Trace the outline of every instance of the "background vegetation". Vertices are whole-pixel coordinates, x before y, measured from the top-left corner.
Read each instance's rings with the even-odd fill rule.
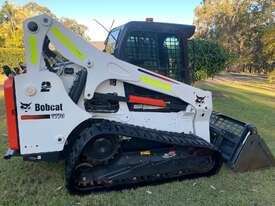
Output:
[[[2,68],[3,65],[8,65],[13,68],[16,67],[18,67],[18,64],[21,62],[25,62],[25,58],[24,49],[22,48],[0,48],[0,67]]]
[[[188,42],[188,51],[190,66],[192,69],[192,77],[193,81],[204,79],[206,79],[209,77],[214,77],[214,75],[222,71],[231,64],[230,59],[231,61],[231,57],[228,51],[215,41],[197,38],[193,39]]]
[[[240,71],[254,73],[269,73],[274,69],[275,63],[275,1],[269,0],[204,0],[195,10],[195,18],[194,22],[197,28],[196,37],[217,42],[230,52],[234,59],[231,69],[235,68],[236,71]]]

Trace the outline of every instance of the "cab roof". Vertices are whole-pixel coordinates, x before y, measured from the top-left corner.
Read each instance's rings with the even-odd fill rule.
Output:
[[[122,29],[123,31],[127,33],[131,31],[136,31],[140,32],[142,31],[162,33],[172,33],[177,34],[186,38],[189,38],[194,34],[195,30],[195,26],[193,25],[176,24],[172,23],[151,22],[142,21],[131,21],[127,23],[116,28],[114,29]]]

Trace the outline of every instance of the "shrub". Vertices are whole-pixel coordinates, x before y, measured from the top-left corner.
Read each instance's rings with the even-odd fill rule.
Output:
[[[228,52],[223,47],[216,43],[212,41],[200,39],[194,39],[188,42],[188,47],[189,59],[191,66],[193,69],[192,73],[192,77],[193,81],[195,81],[208,78],[209,77],[214,77],[214,75],[224,70],[229,64],[230,60],[230,56]]]
[[[10,48],[0,48],[0,69],[2,73],[2,67],[3,65],[7,65],[12,68],[17,67],[18,67],[20,62],[25,62],[25,58],[24,49]]]
[[[202,69],[201,70],[197,70],[193,71],[192,75],[192,79],[195,81],[198,80],[207,79],[208,75],[207,76],[207,71]]]

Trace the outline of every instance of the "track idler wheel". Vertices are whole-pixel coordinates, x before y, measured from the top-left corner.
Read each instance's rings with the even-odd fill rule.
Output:
[[[93,164],[98,164],[107,163],[110,159],[114,158],[115,155],[118,151],[120,146],[119,137],[117,136],[112,135],[107,135],[105,136],[101,136],[97,137],[93,140],[92,140],[88,143],[87,144],[84,149],[82,155],[85,156],[86,160],[87,161]]]

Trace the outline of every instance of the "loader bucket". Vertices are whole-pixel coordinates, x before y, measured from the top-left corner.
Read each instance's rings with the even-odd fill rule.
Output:
[[[210,123],[210,129],[211,141],[218,149],[222,155],[224,161],[228,164],[230,168],[237,172],[242,172],[265,168],[275,166],[275,160],[271,152],[264,141],[257,132],[257,130],[254,126],[240,121],[219,113],[213,112],[211,116]]]

